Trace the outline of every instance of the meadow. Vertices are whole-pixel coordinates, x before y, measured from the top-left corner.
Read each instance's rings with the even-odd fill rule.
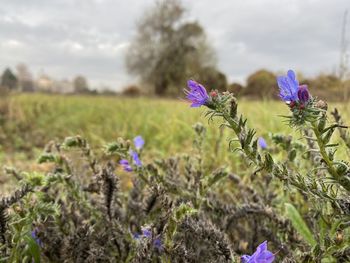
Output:
[[[262,100],[258,101],[238,100],[238,116],[235,109],[237,104],[232,96],[213,97],[212,115],[206,115],[204,107],[191,109],[189,103],[181,99],[139,98],[37,94],[18,94],[0,99],[0,118],[1,165],[8,171],[0,174],[0,190],[3,196],[13,193],[11,199],[4,199],[0,213],[11,206],[9,232],[0,224],[3,239],[17,236],[8,247],[1,248],[11,262],[25,258],[25,262],[47,260],[58,263],[63,256],[67,262],[94,261],[98,258],[103,262],[115,262],[111,258],[126,262],[195,262],[202,253],[206,253],[204,263],[216,259],[220,262],[238,262],[239,255],[253,252],[264,236],[271,244],[278,257],[286,262],[346,262],[349,254],[348,231],[341,232],[344,237],[341,241],[325,241],[324,236],[331,238],[340,231],[341,225],[328,221],[334,216],[327,202],[332,206],[340,222],[344,222],[344,210],[336,211],[335,204],[346,204],[347,183],[341,180],[328,189],[329,178],[324,176],[326,167],[315,168],[321,164],[316,148],[305,143],[305,132],[289,125],[284,117],[290,115],[290,109],[281,101]],[[121,158],[129,158],[127,152],[133,148],[133,138],[140,134],[146,143],[141,150],[143,167],[132,166],[136,177],[117,165]],[[340,160],[348,160],[349,152],[336,130],[329,144],[320,142],[320,151],[340,143],[335,156]],[[327,122],[335,123],[330,113],[334,107],[338,109],[345,124],[350,122],[350,110],[346,103],[329,102]],[[342,173],[340,163],[326,158],[331,152],[323,156],[335,174]],[[263,137],[268,145],[257,148],[257,141],[249,136],[256,138]],[[318,130],[324,134],[330,129],[318,123]],[[198,237],[198,247],[193,247],[188,241]],[[117,235],[121,243],[114,245],[112,235]],[[220,126],[222,121],[219,117],[225,117],[226,125]],[[28,232],[33,236],[34,243],[28,239]],[[57,242],[63,247],[59,250],[55,249]],[[57,236],[48,230],[56,228]],[[248,120],[241,122],[240,113]],[[0,222],[8,218],[0,214]],[[143,233],[133,237],[132,231]],[[99,192],[106,201],[100,202]],[[104,240],[110,240],[104,250]],[[188,258],[182,261],[184,251]],[[109,233],[105,225],[114,230]],[[246,127],[254,127],[255,133]],[[322,111],[316,113],[323,117]],[[225,106],[230,114],[226,115]]]
[[[208,127],[209,140],[214,141],[219,137],[218,130],[215,125],[209,125],[203,117],[204,109],[188,109],[189,103],[181,99],[135,98],[92,96],[77,96],[30,94],[22,94],[0,99],[0,105],[2,112],[2,123],[0,136],[3,150],[10,153],[15,151],[30,152],[34,149],[43,147],[49,141],[55,139],[62,139],[66,137],[79,134],[86,138],[93,144],[112,141],[119,137],[132,138],[136,135],[141,135],[146,139],[148,150],[155,154],[172,154],[191,145],[193,133],[192,125],[199,121]],[[269,132],[276,133],[292,133],[293,129],[286,125],[281,115],[287,115],[289,111],[281,101],[264,100],[258,101],[240,100],[239,110],[246,115],[249,123],[254,124],[259,136],[267,136]],[[329,103],[329,109],[337,107],[345,120],[350,119],[350,109],[346,103]]]
[[[11,163],[17,160],[34,161],[37,155],[50,140],[61,140],[68,136],[80,135],[85,138],[94,146],[113,141],[120,137],[131,139],[139,134],[145,138],[148,155],[161,157],[170,156],[178,152],[186,151],[192,145],[194,134],[192,127],[195,123],[200,122],[208,128],[207,139],[211,147],[217,147],[217,143],[228,138],[228,130],[221,134],[216,125],[210,124],[204,117],[204,109],[189,109],[189,103],[182,99],[135,98],[98,96],[76,96],[33,94],[20,94],[0,99],[0,106],[2,122],[0,127],[1,157],[3,163]],[[239,110],[248,118],[248,123],[255,127],[258,136],[262,136],[268,140],[269,134],[274,133],[292,134],[297,137],[298,133],[287,125],[282,115],[288,115],[289,110],[282,102],[270,100],[253,101],[241,99],[239,103]],[[350,119],[350,108],[347,103],[335,103],[329,102],[330,111],[337,107],[345,121]],[[228,157],[227,147],[225,143],[220,146],[220,159],[235,158],[231,153]]]

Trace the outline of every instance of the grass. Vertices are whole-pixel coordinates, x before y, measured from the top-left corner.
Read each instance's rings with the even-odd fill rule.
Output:
[[[0,102],[1,110],[6,113],[6,121],[1,121],[0,134],[0,139],[2,147],[2,161],[3,165],[33,166],[34,162],[44,145],[51,140],[61,140],[67,136],[80,135],[88,139],[90,143],[94,146],[113,141],[120,137],[132,139],[137,135],[141,135],[145,138],[147,155],[151,157],[156,156],[163,157],[185,152],[191,147],[194,136],[192,125],[198,122],[203,122],[208,129],[207,136],[208,142],[207,147],[209,152],[215,152],[210,158],[210,162],[227,163],[237,167],[239,160],[236,155],[228,153],[226,139],[231,136],[225,132],[221,139],[217,123],[207,124],[204,115],[204,108],[196,109],[190,108],[188,103],[180,100],[155,99],[147,98],[129,98],[94,96],[75,96],[32,94],[20,94],[7,98],[7,107],[3,98]],[[253,101],[239,100],[239,111],[247,117],[249,125],[255,128],[258,135],[267,138],[269,133],[278,133],[299,135],[290,128],[279,115],[288,115],[288,109],[284,104],[278,101]],[[338,103],[329,105],[331,110],[336,105],[346,120],[350,120],[350,109],[346,109],[346,105]],[[213,151],[219,142],[221,146],[219,152]]]

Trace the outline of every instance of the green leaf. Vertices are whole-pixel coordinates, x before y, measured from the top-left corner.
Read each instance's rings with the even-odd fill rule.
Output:
[[[295,207],[291,204],[290,203],[286,203],[285,205],[287,218],[292,222],[292,224],[296,230],[310,246],[314,247],[317,243],[312,234],[310,230]]]
[[[28,251],[33,258],[35,263],[40,263],[40,248],[38,244],[36,242],[31,236],[28,235],[24,238],[27,243],[28,247]]]
[[[219,181],[224,178],[228,176],[228,173],[222,170],[219,170],[215,172],[208,178],[207,187],[211,187],[212,186]]]

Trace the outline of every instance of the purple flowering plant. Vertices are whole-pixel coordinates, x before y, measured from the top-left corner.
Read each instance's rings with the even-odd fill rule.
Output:
[[[314,201],[307,203],[325,217],[331,220],[329,214],[325,214],[323,209],[317,206],[318,202],[324,202],[330,204],[336,204],[335,200],[341,196],[330,190],[329,186],[334,187],[344,194],[350,192],[350,167],[348,162],[335,160],[335,154],[338,144],[331,143],[331,138],[336,128],[347,128],[347,126],[336,123],[327,125],[328,120],[326,115],[328,106],[325,102],[311,96],[307,86],[298,82],[294,71],[289,70],[286,76],[277,77],[280,98],[288,105],[292,114],[284,117],[288,118],[290,127],[297,129],[305,139],[306,145],[292,142],[292,136],[273,136],[275,142],[278,142],[287,153],[288,157],[287,163],[281,162],[268,151],[266,141],[261,137],[255,138],[256,131],[247,125],[247,119],[237,113],[238,104],[236,98],[230,93],[215,94],[215,100],[210,98],[210,103],[202,104],[208,108],[206,115],[210,120],[214,118],[223,118],[222,126],[232,130],[237,137],[230,140],[229,147],[233,152],[240,151],[251,166],[255,166],[255,173],[260,173],[262,177],[266,174],[270,174],[281,182],[293,188]],[[317,245],[316,237],[319,230],[309,228],[295,206],[290,203],[285,203],[285,214],[292,224],[294,229],[310,247],[309,253],[314,255],[313,248]],[[275,260],[275,255],[267,249],[267,240],[259,245],[254,255],[245,255],[241,257],[242,262],[249,263],[257,262],[268,263]],[[321,162],[311,165],[304,160],[305,156],[321,158]],[[322,258],[334,258],[325,251]],[[257,145],[266,150],[263,152],[257,151]],[[331,229],[324,225],[324,231],[328,232]],[[332,246],[321,241],[322,246]],[[295,159],[299,166],[295,166]],[[299,165],[304,162],[305,167]],[[305,148],[308,154],[305,155]]]
[[[188,90],[185,90],[186,98],[192,103],[191,106],[192,107],[199,107],[204,105],[209,101],[209,97],[207,92],[203,85],[200,84],[193,80],[188,80],[187,84]]]
[[[290,107],[294,107],[297,103],[304,106],[308,103],[311,98],[311,97],[308,90],[307,85],[299,85],[295,72],[292,70],[288,70],[287,75],[285,76],[279,76],[277,77],[277,81],[279,88],[280,93],[279,95],[281,99],[290,105]]]
[[[262,149],[266,149],[268,147],[266,142],[264,138],[263,137],[259,137],[258,139],[258,143],[261,148]]]
[[[137,136],[133,139],[135,148],[137,149],[135,150],[141,150],[143,147],[145,143],[144,138],[143,140],[142,136],[138,135],[140,136]]]
[[[152,230],[148,227],[142,227],[142,232],[140,235],[139,233],[133,234],[134,239],[139,241],[140,240],[143,238],[152,240],[152,243],[154,247],[155,248],[159,251],[161,251],[163,250],[163,246],[161,238],[158,236],[153,235]]]
[[[287,75],[285,76],[277,76],[277,82],[279,89],[279,95],[282,100],[286,102],[292,112],[292,116],[283,116],[290,120],[290,126],[298,126],[302,125],[306,122],[311,122],[316,120],[321,110],[315,107],[316,99],[311,96],[309,91],[307,85],[304,84],[300,85],[293,70],[288,70]]]
[[[43,246],[43,244],[41,240],[37,235],[37,231],[36,229],[32,231],[31,232],[31,236],[35,241],[37,244],[38,245],[41,247]]]
[[[138,151],[140,151],[144,145],[145,142],[141,136],[138,136],[134,138],[134,145],[137,151],[134,150],[130,150],[129,153],[130,158],[131,156],[132,162],[132,163],[127,159],[121,159],[119,162],[124,171],[128,172],[132,172],[133,171],[132,164],[134,165],[138,168],[142,167],[142,163],[140,159]]]
[[[132,168],[128,160],[126,159],[121,159],[119,162],[119,163],[123,168],[123,170],[127,172],[131,172],[132,170]]]
[[[242,261],[242,263],[271,263],[274,261],[275,257],[275,255],[267,249],[267,241],[262,242],[257,248],[255,253],[252,255],[244,255],[241,257]]]

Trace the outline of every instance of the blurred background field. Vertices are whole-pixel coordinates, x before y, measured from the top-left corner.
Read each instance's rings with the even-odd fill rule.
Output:
[[[93,148],[100,147],[106,143],[116,141],[119,136],[130,140],[138,135],[142,135],[146,142],[145,150],[147,153],[145,158],[158,157],[169,157],[178,153],[190,153],[195,133],[192,127],[196,122],[202,122],[207,128],[207,140],[206,147],[208,155],[207,160],[213,168],[218,165],[230,165],[236,170],[239,166],[240,160],[239,155],[230,153],[228,149],[228,139],[234,137],[226,131],[220,134],[219,123],[207,123],[203,109],[190,108],[188,103],[180,99],[133,98],[100,96],[80,96],[33,94],[17,94],[1,100],[0,104],[2,116],[0,133],[1,151],[1,163],[5,166],[13,166],[25,170],[29,168],[43,169],[35,162],[47,142],[54,140],[59,143],[67,136],[80,135],[88,140]],[[270,143],[270,133],[292,134],[296,139],[301,135],[291,129],[280,115],[288,115],[288,108],[282,102],[269,100],[254,101],[241,99],[239,103],[239,111],[247,117],[249,125],[257,129],[257,136],[262,136]],[[346,103],[330,103],[329,108],[337,107],[342,114],[345,121],[350,119],[350,110]],[[340,151],[340,155],[346,153]]]

